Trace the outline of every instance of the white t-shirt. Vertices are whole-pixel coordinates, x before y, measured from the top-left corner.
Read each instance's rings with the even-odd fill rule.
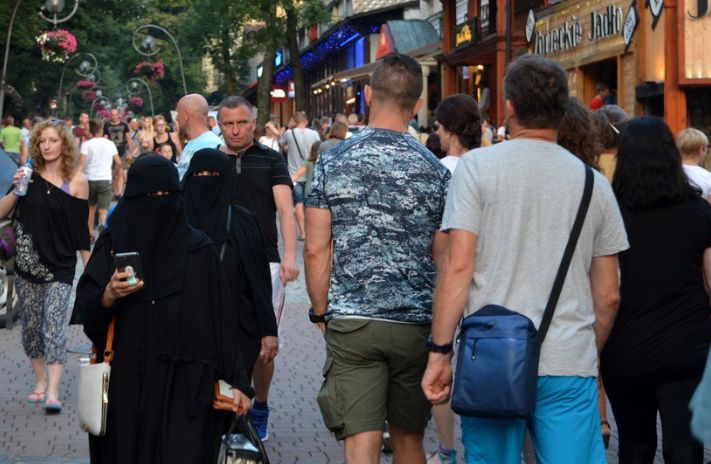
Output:
[[[702,190],[702,197],[707,200],[711,193],[711,172],[699,166],[687,165],[683,165],[684,171],[691,183],[693,184]]]
[[[113,156],[118,155],[118,151],[115,143],[108,139],[101,137],[94,137],[83,143],[81,147],[81,154],[86,156],[86,162],[84,168],[84,172],[89,181],[112,181],[112,168]]]
[[[293,175],[303,164],[307,160],[309,159],[313,143],[321,140],[318,132],[308,128],[296,128],[286,130],[279,142],[283,145],[288,144],[288,150],[287,155],[289,175]],[[298,180],[304,180],[303,176]]]
[[[584,164],[568,151],[554,143],[529,139],[515,139],[489,147],[476,149],[462,156],[450,185],[442,226],[442,230],[461,229],[477,234],[475,270],[464,315],[470,314],[489,304],[496,304],[525,315],[539,326],[581,200],[585,178]],[[550,327],[542,346],[538,375],[594,377],[598,375],[594,325],[595,320],[589,274],[593,257],[613,255],[629,248],[625,228],[611,185],[602,174],[595,172],[592,199]]]
[[[279,144],[279,140],[276,138],[269,137],[265,136],[261,136],[259,140],[259,143],[271,149],[280,153],[281,153],[280,147]]]
[[[461,157],[462,156],[446,156],[440,160],[443,165],[453,174],[458,164]]]

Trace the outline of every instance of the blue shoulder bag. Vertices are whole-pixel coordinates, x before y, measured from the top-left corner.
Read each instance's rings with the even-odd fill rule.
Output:
[[[535,409],[540,348],[551,322],[590,203],[593,187],[593,171],[586,165],[584,193],[538,331],[529,317],[497,305],[486,305],[463,320],[460,335],[460,344],[451,407],[458,415],[487,418],[512,418],[531,419]]]

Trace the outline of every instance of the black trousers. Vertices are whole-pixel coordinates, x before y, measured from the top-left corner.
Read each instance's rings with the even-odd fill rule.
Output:
[[[610,369],[602,359],[601,374],[616,422],[619,435],[619,448],[618,455],[620,464],[646,464],[653,463],[657,447],[657,411],[661,417],[663,458],[666,464],[701,464],[703,460],[703,445],[692,437],[690,428],[691,416],[689,405],[692,396],[702,377],[708,349],[692,351],[688,356],[676,363],[662,367],[648,374],[640,375],[628,375],[621,371]]]

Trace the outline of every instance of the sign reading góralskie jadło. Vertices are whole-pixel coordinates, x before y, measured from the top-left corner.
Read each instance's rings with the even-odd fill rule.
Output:
[[[624,48],[623,29],[625,18],[623,3],[616,1],[586,0],[571,4],[555,5],[565,7],[545,16],[539,13],[531,43],[533,53],[547,56],[576,51],[576,49],[611,42]]]

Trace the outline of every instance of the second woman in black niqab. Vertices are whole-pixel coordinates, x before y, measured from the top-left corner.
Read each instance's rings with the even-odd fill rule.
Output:
[[[225,416],[211,409],[215,382],[222,378],[251,397],[252,390],[239,353],[239,337],[235,335],[239,324],[226,277],[217,250],[205,234],[189,226],[185,216],[183,198],[177,172],[173,164],[157,155],[151,155],[135,162],[129,171],[125,194],[109,220],[109,226],[99,239],[77,289],[76,308],[81,313],[85,332],[94,344],[98,353],[103,353],[108,323],[115,316],[114,359],[112,365],[106,435],[101,437],[90,436],[90,453],[92,464],[215,463]],[[122,252],[140,252],[144,272],[144,284],[129,296],[118,284],[112,255]]]
[[[231,289],[236,312],[239,316],[242,333],[240,347],[247,370],[251,373],[258,356],[270,363],[275,353],[269,353],[266,347],[262,350],[262,338],[277,336],[277,326],[271,300],[271,278],[264,240],[255,217],[245,209],[232,204],[235,175],[234,168],[225,154],[215,149],[204,149],[195,153],[183,181],[183,188],[186,205],[185,209],[189,223],[194,227],[206,233],[215,243],[222,259]]]

